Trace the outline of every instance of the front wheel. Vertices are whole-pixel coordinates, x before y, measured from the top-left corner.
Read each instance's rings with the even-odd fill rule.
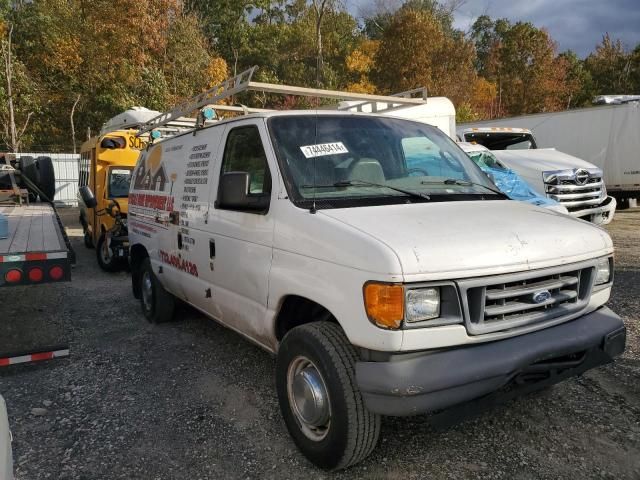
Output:
[[[93,241],[89,232],[87,232],[89,231],[85,232],[83,238],[84,244],[86,248],[90,249],[94,248]]]
[[[175,307],[175,298],[172,294],[165,290],[154,274],[149,258],[148,257],[143,260],[138,277],[140,280],[140,299],[143,312],[148,321],[152,323],[162,323],[170,321],[173,319]]]
[[[107,272],[118,272],[122,267],[122,261],[115,255],[113,251],[107,243],[106,235],[103,233],[99,238],[96,247],[97,260],[101,269]]]
[[[315,322],[297,327],[287,333],[279,349],[276,368],[276,382],[280,408],[286,425],[296,445],[309,460],[319,467],[330,470],[342,469],[357,463],[367,457],[375,448],[380,432],[380,416],[370,412],[366,408],[355,381],[356,352],[338,325],[330,322]]]

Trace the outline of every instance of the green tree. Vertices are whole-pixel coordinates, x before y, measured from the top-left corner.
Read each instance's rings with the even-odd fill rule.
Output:
[[[605,94],[624,94],[632,92],[634,80],[632,77],[632,68],[631,55],[624,49],[620,40],[613,40],[608,33],[604,35],[601,43],[597,45],[595,51],[588,56],[585,61],[585,65],[592,77],[596,93],[600,95]]]
[[[567,108],[574,108],[585,107],[591,105],[592,100],[595,95],[595,89],[590,72],[586,69],[584,61],[579,59],[575,52],[569,50],[558,55],[559,60],[565,63],[567,88],[568,97],[567,104]]]
[[[30,125],[33,115],[38,112],[37,95],[37,86],[30,80],[26,67],[16,54],[13,35],[14,25],[10,22],[0,19],[0,118],[2,125],[0,132],[0,138],[8,150],[14,152],[20,151],[23,144],[28,144],[32,135]]]
[[[440,95],[449,97],[456,105],[469,101],[471,95],[470,88],[476,76],[473,63],[475,57],[473,44],[459,33],[450,34],[444,30],[440,21],[430,12],[405,8],[398,11],[385,31],[375,58],[375,66],[372,76],[377,86],[383,91],[390,93],[394,91],[405,90],[421,86],[426,86],[430,95]]]

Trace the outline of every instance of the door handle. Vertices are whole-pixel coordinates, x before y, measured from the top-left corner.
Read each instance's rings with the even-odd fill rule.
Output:
[[[209,243],[209,247],[210,259],[216,258],[215,257],[216,255],[215,240],[210,240]]]

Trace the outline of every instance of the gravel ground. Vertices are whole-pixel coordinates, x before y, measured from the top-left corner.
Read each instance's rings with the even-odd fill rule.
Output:
[[[159,326],[147,324],[131,294],[128,274],[105,274],[98,269],[94,251],[83,248],[74,210],[63,213],[79,258],[71,283],[37,288],[18,288],[1,291],[0,319],[12,315],[20,322],[0,322],[0,351],[69,342],[73,356],[37,365],[17,366],[0,369],[0,390],[7,400],[13,434],[16,475],[19,480],[47,479],[373,478],[488,478],[528,479],[539,478],[640,478],[640,209],[619,212],[609,228],[616,244],[616,281],[610,306],[625,319],[628,329],[628,349],[615,365],[606,366],[539,393],[519,399],[449,428],[433,428],[427,416],[384,419],[379,448],[362,464],[333,475],[318,471],[299,454],[289,437],[279,413],[274,385],[274,358],[241,338],[185,306],[178,312],[183,321]]]

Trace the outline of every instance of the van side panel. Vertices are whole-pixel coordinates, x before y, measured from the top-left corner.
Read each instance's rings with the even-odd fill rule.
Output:
[[[243,121],[238,121],[228,126],[217,155],[214,178],[214,183],[209,201],[210,208],[206,242],[207,253],[198,256],[208,262],[203,267],[203,275],[213,286],[212,295],[219,321],[243,333],[264,346],[272,343],[273,332],[266,322],[269,287],[269,275],[272,259],[275,214],[271,208],[265,213],[230,210],[215,206],[217,198],[220,173],[229,135],[242,129],[250,128],[255,138],[257,129],[271,176],[271,205],[280,189],[277,163],[268,146],[268,135],[262,118]]]

